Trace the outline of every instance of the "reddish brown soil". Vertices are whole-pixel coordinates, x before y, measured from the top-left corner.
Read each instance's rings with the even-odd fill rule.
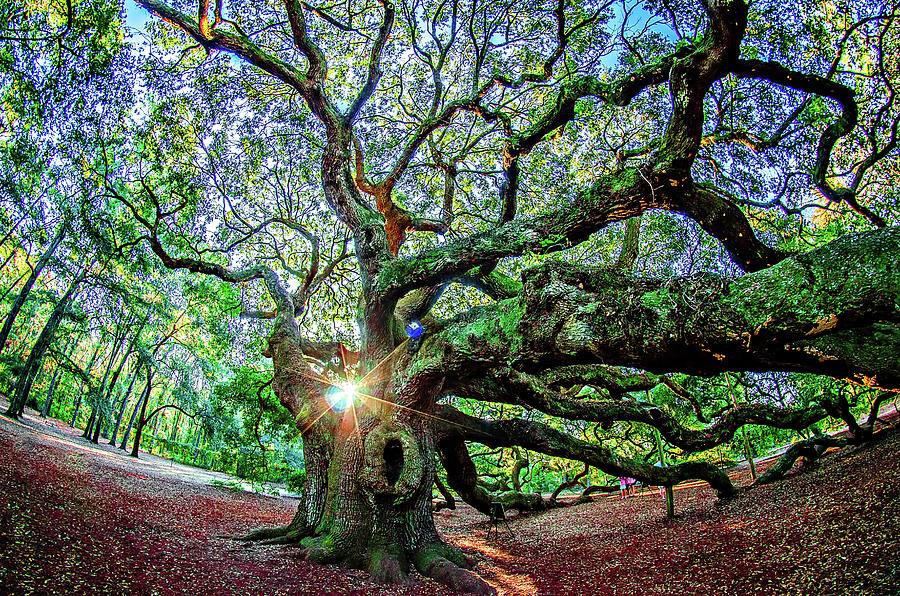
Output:
[[[900,433],[894,432],[871,446],[832,454],[816,469],[799,473],[777,485],[747,490],[726,504],[718,504],[708,487],[694,485],[676,490],[677,519],[666,523],[663,503],[654,492],[623,500],[604,497],[593,503],[511,518],[512,533],[489,537],[487,520],[467,506],[437,514],[437,525],[446,537],[479,560],[476,571],[505,595],[556,594],[896,594],[900,579]],[[291,518],[296,502],[213,486],[196,470],[143,455],[138,462],[111,448],[92,446],[62,424],[26,417],[22,425],[0,418],[0,594],[450,594],[440,586],[414,573],[411,585],[400,588],[373,584],[362,572],[308,564],[290,547],[245,546],[228,538],[261,525],[285,524]],[[737,484],[747,484],[747,477],[739,474]]]

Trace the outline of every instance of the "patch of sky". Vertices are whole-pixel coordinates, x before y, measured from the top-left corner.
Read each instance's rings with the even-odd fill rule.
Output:
[[[615,37],[634,37],[648,33],[656,33],[672,43],[678,42],[678,35],[671,25],[645,8],[644,0],[639,0],[632,3],[614,3],[613,8],[614,16],[606,24],[607,30]],[[625,50],[619,47],[601,59],[602,64],[610,69],[614,69],[618,64],[621,54]]]
[[[142,7],[138,6],[134,0],[125,0],[126,25],[131,29],[138,31],[143,31],[147,22],[152,18],[149,12]]]

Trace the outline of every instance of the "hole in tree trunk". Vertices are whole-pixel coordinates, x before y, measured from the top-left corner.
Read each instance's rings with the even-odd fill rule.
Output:
[[[383,455],[385,463],[385,473],[388,483],[393,486],[401,476],[404,465],[404,458],[402,444],[397,440],[391,440],[386,443]]]

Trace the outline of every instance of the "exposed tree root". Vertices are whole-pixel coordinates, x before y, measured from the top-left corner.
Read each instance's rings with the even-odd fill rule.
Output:
[[[372,579],[381,583],[393,585],[407,585],[410,581],[408,576],[411,563],[424,575],[458,592],[480,595],[496,595],[496,590],[471,570],[476,562],[455,547],[439,542],[432,542],[418,548],[408,556],[404,551],[379,546],[364,554],[350,552],[334,547],[327,546],[328,542],[321,536],[301,538],[287,527],[277,528],[262,528],[235,539],[254,544],[293,544],[302,546],[301,556],[307,561],[319,564],[340,563],[348,567],[360,568],[368,571]]]
[[[287,534],[290,526],[284,526],[286,527],[264,528],[259,528],[243,535],[233,537],[234,540],[245,542],[257,542],[266,541],[279,538],[284,538]]]
[[[456,591],[472,594],[493,596],[497,594],[496,590],[476,574],[466,569],[473,567],[473,561],[457,550],[442,543],[430,543],[419,548],[412,555],[412,560],[416,568],[423,574]]]
[[[330,547],[325,543],[324,537],[320,536],[306,537],[300,542],[303,547],[303,558],[309,562],[321,564],[336,563],[340,562],[344,557],[336,551],[337,549]]]
[[[247,543],[270,544],[298,544],[311,534],[305,528],[305,517],[299,511],[287,526],[273,527],[262,527],[252,531],[244,535],[233,537],[235,540]]]
[[[391,549],[387,549],[379,548],[369,555],[368,568],[371,578],[375,581],[386,584],[397,585],[406,585],[410,582],[408,576],[409,570],[409,563],[404,552]]]
[[[835,438],[826,436],[817,436],[810,439],[793,444],[782,455],[770,469],[756,480],[755,485],[769,484],[784,478],[787,472],[791,470],[796,460],[802,457],[810,462],[814,462],[820,458],[829,447],[841,447],[853,444],[861,444],[860,440]]]

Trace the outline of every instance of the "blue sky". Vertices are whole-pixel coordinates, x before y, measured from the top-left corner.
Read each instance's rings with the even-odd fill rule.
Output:
[[[138,30],[142,30],[144,25],[151,17],[150,13],[145,9],[137,5],[134,0],[125,0],[126,24],[131,28]]]

